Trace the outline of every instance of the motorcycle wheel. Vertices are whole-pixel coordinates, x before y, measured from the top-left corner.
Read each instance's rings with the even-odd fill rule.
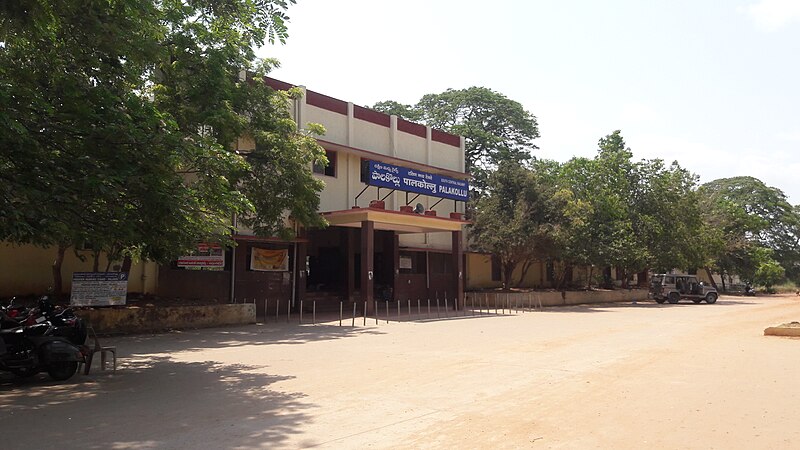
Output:
[[[47,367],[47,371],[51,378],[57,381],[62,381],[66,380],[70,378],[77,372],[78,366],[78,362],[74,361],[67,361],[63,362],[56,362],[52,363]]]

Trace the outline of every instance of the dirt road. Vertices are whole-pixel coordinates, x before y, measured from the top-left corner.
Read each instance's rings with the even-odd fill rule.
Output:
[[[120,351],[120,366],[115,376],[98,372],[57,385],[42,377],[26,382],[0,382],[0,435],[6,436],[2,448],[490,448],[800,448],[800,339],[762,336],[764,327],[800,319],[800,297],[761,298],[722,297],[716,305],[623,304],[553,308],[505,317],[472,317],[426,322],[398,322],[339,327],[338,322],[321,325],[274,324],[112,339]]]

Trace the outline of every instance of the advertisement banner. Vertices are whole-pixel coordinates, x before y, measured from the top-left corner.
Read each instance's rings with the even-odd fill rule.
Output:
[[[251,256],[250,269],[256,271],[289,271],[289,264],[288,249],[273,249],[251,248]]]
[[[177,266],[183,268],[223,268],[225,264],[224,250],[220,244],[199,243],[193,255],[187,255],[179,257],[177,261]]]
[[[122,272],[73,272],[70,304],[74,306],[104,306],[125,305],[126,301],[128,278],[128,273]]]
[[[466,180],[456,179],[380,162],[369,161],[369,172],[366,184],[442,198],[464,201],[468,200],[469,185]]]

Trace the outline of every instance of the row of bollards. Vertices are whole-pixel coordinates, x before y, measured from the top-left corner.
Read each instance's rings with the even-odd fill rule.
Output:
[[[510,299],[508,294],[496,294],[491,300],[488,293],[484,293],[482,297],[478,293],[474,294],[465,296],[464,309],[451,311],[447,297],[444,298],[444,312],[438,296],[435,300],[436,319],[454,317],[472,316],[517,314],[525,312],[543,308],[541,299],[533,293],[528,293],[523,299],[519,294]],[[432,319],[432,308],[431,299],[427,299],[426,308],[427,313],[423,318],[423,312],[421,299],[417,298],[417,320],[424,319],[428,320]],[[291,300],[286,300],[286,323],[291,323],[292,309]],[[299,304],[298,317],[299,324],[304,324],[304,301],[300,300]],[[311,316],[311,324],[317,324],[317,314],[316,301],[312,301]],[[358,315],[358,303],[354,302],[351,320],[351,326],[355,327],[356,319]],[[275,301],[275,323],[279,322],[281,313],[281,301]],[[366,326],[368,317],[367,302],[364,301],[362,310],[363,316],[362,326]],[[407,320],[412,320],[412,300],[406,299]],[[375,299],[374,312],[375,325],[379,324],[379,301]],[[339,326],[343,325],[344,301],[339,301]],[[398,321],[402,319],[401,300],[396,300],[396,317]],[[385,301],[385,318],[387,324],[390,320],[390,301]],[[265,322],[268,322],[269,300],[264,298],[264,314]],[[250,302],[246,297],[241,303],[252,303],[255,307],[256,301],[255,297]]]

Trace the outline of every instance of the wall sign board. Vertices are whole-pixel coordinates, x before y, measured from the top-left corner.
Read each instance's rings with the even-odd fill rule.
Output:
[[[369,185],[416,193],[425,195],[462,201],[468,201],[469,185],[467,181],[443,176],[376,161],[369,161],[369,170],[367,181]]]

